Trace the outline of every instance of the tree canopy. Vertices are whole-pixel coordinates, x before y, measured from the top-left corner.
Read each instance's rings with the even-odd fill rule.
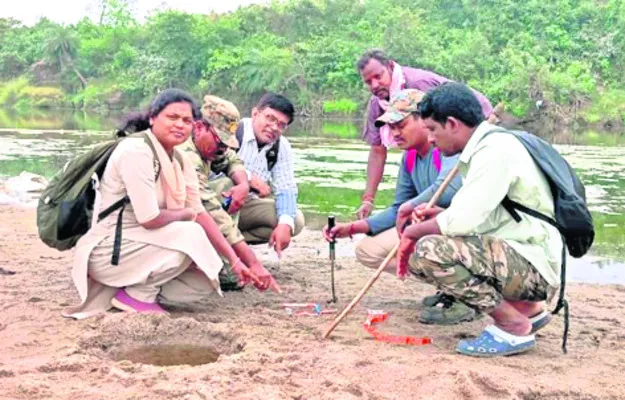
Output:
[[[12,19],[0,19],[0,79],[5,82],[27,76],[34,85],[60,86],[75,106],[137,106],[161,89],[174,86],[186,89],[197,95],[211,93],[229,98],[239,104],[249,104],[266,90],[282,91],[295,101],[299,110],[317,116],[325,110],[362,109],[368,96],[354,67],[361,52],[374,47],[382,48],[401,64],[431,70],[453,79],[465,82],[486,94],[493,103],[503,100],[514,114],[522,115],[533,109],[539,99],[564,107],[576,107],[607,96],[625,103],[625,94],[618,90],[625,82],[625,10],[622,0],[528,0],[524,2],[509,0],[299,0],[277,1],[265,6],[251,5],[226,14],[198,15],[169,10],[154,13],[143,23],[136,22],[128,10],[128,0],[101,0],[101,17],[96,23],[86,18],[74,25],[61,26],[45,19],[29,28]],[[45,83],[32,69],[43,60],[47,71]]]

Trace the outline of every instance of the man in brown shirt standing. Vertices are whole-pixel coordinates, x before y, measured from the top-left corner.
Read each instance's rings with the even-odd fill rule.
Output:
[[[359,219],[367,218],[372,212],[376,193],[384,171],[388,148],[394,146],[388,126],[376,127],[375,122],[385,111],[388,106],[389,99],[398,92],[405,89],[416,89],[426,93],[432,89],[450,81],[449,79],[430,71],[402,66],[392,59],[381,50],[373,49],[364,53],[357,63],[357,68],[364,83],[372,94],[367,107],[367,115],[363,132],[362,139],[371,146],[367,167],[367,179],[366,188],[363,194],[361,206],[357,213]],[[487,98],[479,92],[472,90],[480,103],[485,119],[493,113],[493,107]]]

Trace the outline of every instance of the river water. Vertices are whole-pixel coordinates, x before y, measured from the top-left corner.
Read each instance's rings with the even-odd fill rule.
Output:
[[[548,138],[573,166],[586,186],[588,201],[595,221],[596,239],[590,254],[580,259],[570,259],[568,271],[568,280],[592,283],[625,283],[625,132],[579,132],[581,133]],[[296,122],[287,133],[294,149],[297,180],[300,192],[298,202],[307,218],[307,225],[312,228],[320,228],[331,213],[341,221],[350,220],[359,203],[360,194],[364,186],[368,149],[358,137],[361,128],[359,121],[334,120],[306,120]],[[70,158],[96,143],[111,138],[111,129],[119,119],[119,115],[75,113],[67,111],[39,111],[35,113],[19,114],[0,109],[0,182],[7,182],[24,171],[50,177]],[[395,180],[401,155],[399,151],[392,151],[389,155],[384,177],[376,202],[379,210],[392,202]],[[0,193],[0,204],[27,200],[18,193]]]

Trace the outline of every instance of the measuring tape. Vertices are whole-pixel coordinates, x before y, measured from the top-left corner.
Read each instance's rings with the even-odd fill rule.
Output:
[[[431,339],[427,337],[401,336],[390,335],[379,332],[375,327],[375,324],[381,323],[387,320],[390,314],[382,310],[368,310],[367,319],[363,325],[365,329],[373,336],[375,340],[394,344],[419,345],[431,344]]]
[[[335,314],[339,310],[333,309],[323,309],[319,303],[283,303],[282,306],[288,315],[295,316],[317,316],[329,314]]]

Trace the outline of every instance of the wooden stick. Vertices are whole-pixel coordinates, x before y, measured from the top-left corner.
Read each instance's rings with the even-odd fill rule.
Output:
[[[350,303],[332,323],[321,338],[326,339],[344,318],[355,306],[378,279],[398,250],[399,242],[385,258],[380,266],[371,277],[367,283]],[[443,193],[458,171],[458,165],[456,165],[449,173],[426,206],[425,209],[429,209],[436,204]]]

